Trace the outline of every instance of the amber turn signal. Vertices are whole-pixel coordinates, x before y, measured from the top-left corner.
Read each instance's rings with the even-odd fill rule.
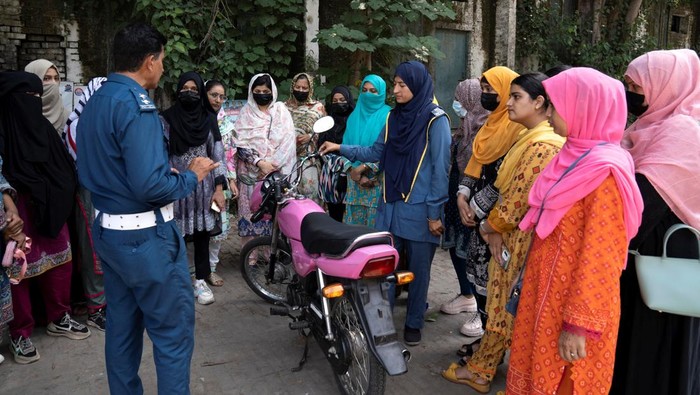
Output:
[[[415,277],[414,273],[413,273],[409,271],[399,271],[395,273],[396,280],[396,284],[401,285],[409,283],[413,281]]]
[[[323,288],[322,293],[325,298],[337,298],[343,296],[344,292],[344,287],[342,284],[338,283],[334,283],[328,285]]]

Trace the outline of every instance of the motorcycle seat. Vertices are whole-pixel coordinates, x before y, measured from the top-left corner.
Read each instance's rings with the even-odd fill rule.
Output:
[[[353,225],[337,222],[325,213],[318,212],[314,212],[306,215],[303,219],[301,225],[301,242],[306,251],[313,254],[323,254],[333,257],[344,257],[356,249],[372,245],[393,245],[393,241],[389,232],[381,232],[369,227],[358,225]]]

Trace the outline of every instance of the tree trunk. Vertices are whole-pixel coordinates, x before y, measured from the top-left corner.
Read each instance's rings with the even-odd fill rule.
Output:
[[[693,10],[694,20],[695,20],[692,37],[691,38],[691,48],[694,48],[694,50],[700,52],[700,1],[695,1],[695,5]]]
[[[642,0],[630,0],[629,7],[625,19],[625,23],[630,31],[635,21],[639,14],[642,4]]]

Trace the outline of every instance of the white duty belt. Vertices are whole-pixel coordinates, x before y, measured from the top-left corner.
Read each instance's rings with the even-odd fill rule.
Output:
[[[149,228],[155,226],[156,226],[156,215],[155,210],[132,214],[111,214],[103,213],[101,219],[101,225],[103,228],[117,230],[133,230]],[[158,209],[163,217],[164,222],[168,222],[174,218],[174,205],[172,203]],[[96,218],[100,214],[99,210],[95,210],[96,214]]]

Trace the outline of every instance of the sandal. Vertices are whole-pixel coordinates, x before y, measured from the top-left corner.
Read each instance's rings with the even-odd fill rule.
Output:
[[[481,338],[480,338],[475,341],[471,343],[467,344],[464,344],[456,351],[457,355],[462,357],[467,356],[469,357],[473,355],[475,351],[473,347],[481,343]]]
[[[451,364],[450,368],[442,372],[442,376],[449,381],[454,383],[466,385],[481,393],[488,393],[490,390],[490,383],[479,383],[472,379],[465,379],[457,377],[456,372],[456,368],[453,369]]]
[[[218,287],[223,286],[224,282],[223,278],[215,272],[211,272],[207,277],[206,279],[207,281],[210,285]]]

